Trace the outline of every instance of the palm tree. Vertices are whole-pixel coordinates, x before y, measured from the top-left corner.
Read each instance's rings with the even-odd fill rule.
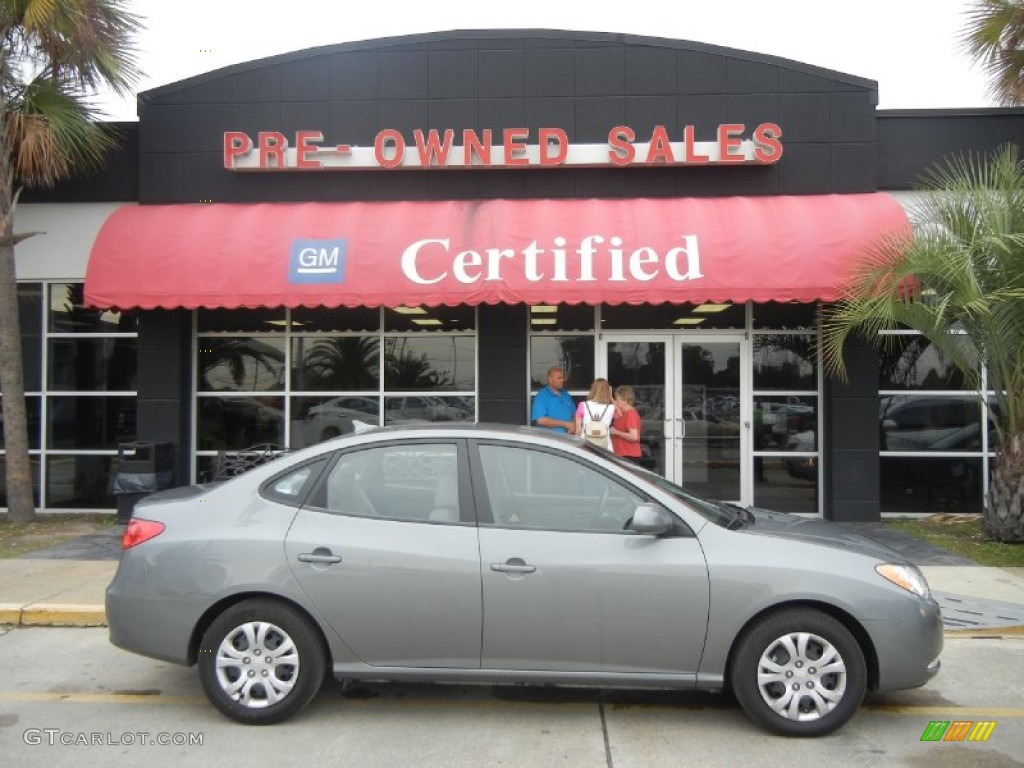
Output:
[[[125,10],[125,0],[5,0],[0,6],[0,384],[3,400],[8,508],[8,520],[32,520],[35,515],[28,445],[14,251],[15,244],[35,233],[13,233],[14,212],[22,186],[50,186],[78,171],[97,167],[114,141],[112,134],[94,121],[95,113],[87,98],[104,86],[122,94],[128,92],[139,76],[130,39],[140,27],[139,19]]]
[[[846,297],[824,314],[823,363],[829,372],[843,374],[843,345],[854,331],[882,345],[894,336],[879,336],[879,331],[903,327],[917,330],[958,369],[976,392],[995,391],[989,401],[990,416],[996,430],[994,459],[983,523],[988,538],[1010,542],[1024,542],[1024,168],[1017,145],[1006,145],[985,156],[968,155],[952,158],[928,171],[913,211],[914,238],[892,239],[864,262]]]
[[[961,37],[963,47],[971,57],[980,63],[991,79],[990,87],[992,94],[999,103],[1008,106],[1024,105],[1024,2],[1020,0],[977,0],[968,13],[968,24]]]

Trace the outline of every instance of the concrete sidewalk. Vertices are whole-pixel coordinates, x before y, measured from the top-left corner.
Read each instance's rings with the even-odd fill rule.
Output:
[[[120,538],[124,527],[116,526],[105,532],[82,537],[53,548],[12,559],[0,559],[0,624],[64,626],[105,626],[104,597],[106,588],[114,576],[120,556]],[[843,524],[853,532],[884,542],[922,568],[941,607],[947,632],[993,636],[1024,633],[1024,568],[984,568],[880,524]]]

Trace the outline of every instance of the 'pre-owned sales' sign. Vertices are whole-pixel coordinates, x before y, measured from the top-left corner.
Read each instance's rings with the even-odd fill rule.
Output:
[[[525,128],[508,128],[498,132],[489,130],[463,130],[456,145],[456,130],[414,129],[411,142],[397,129],[384,129],[376,135],[372,148],[344,144],[326,145],[322,131],[298,130],[291,144],[287,135],[276,131],[261,131],[254,137],[242,131],[226,131],[223,137],[223,167],[233,171],[278,171],[451,169],[586,166],[769,165],[778,163],[783,154],[782,131],[777,124],[768,122],[757,125],[748,135],[745,124],[719,124],[713,138],[697,141],[694,125],[683,126],[680,139],[673,142],[665,126],[657,126],[639,142],[635,131],[627,126],[612,127],[604,144],[571,144],[563,128],[541,128],[534,133]]]

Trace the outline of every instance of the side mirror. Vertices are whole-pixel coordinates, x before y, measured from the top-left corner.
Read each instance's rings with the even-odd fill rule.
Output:
[[[654,504],[646,503],[638,506],[635,510],[628,528],[640,534],[656,536],[667,532],[672,529],[673,524],[671,517],[667,511]]]

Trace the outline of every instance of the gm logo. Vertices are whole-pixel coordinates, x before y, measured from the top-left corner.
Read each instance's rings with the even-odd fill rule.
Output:
[[[318,240],[308,239],[297,239],[292,242],[289,266],[289,283],[342,283],[345,277],[345,262],[347,247],[347,239]]]

